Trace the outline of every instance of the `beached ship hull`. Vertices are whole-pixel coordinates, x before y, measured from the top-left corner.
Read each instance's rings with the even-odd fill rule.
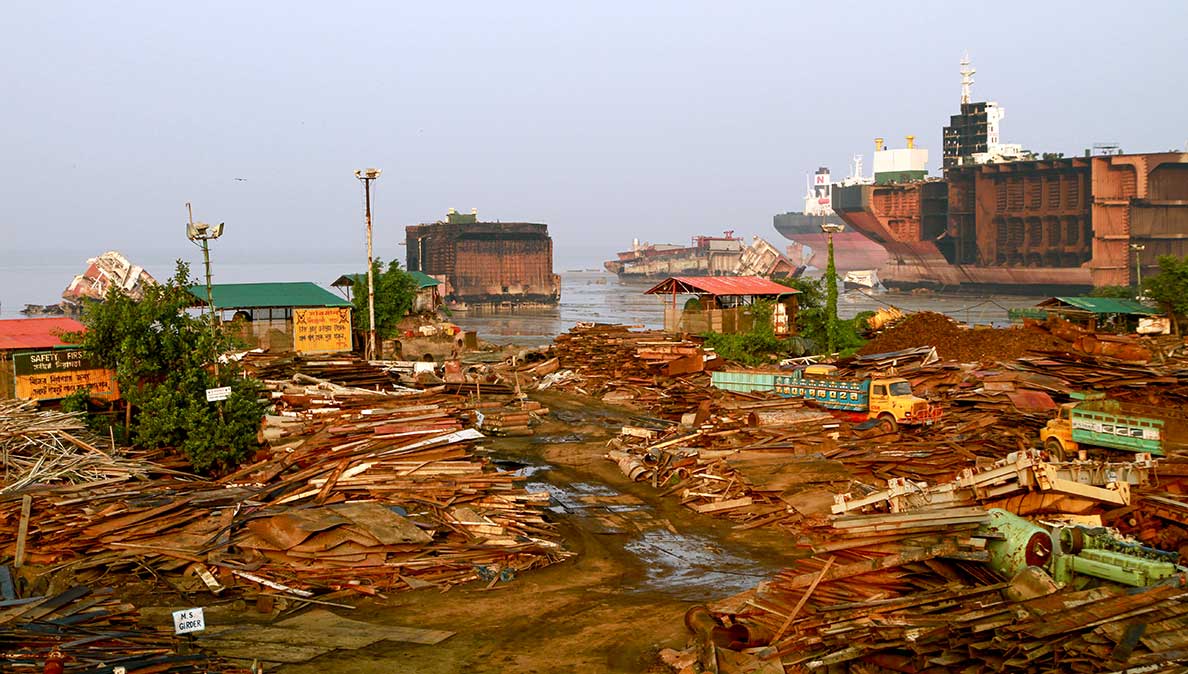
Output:
[[[1188,153],[1163,153],[1023,161],[950,167],[944,180],[834,187],[834,209],[847,224],[887,248],[890,258],[877,272],[885,284],[903,287],[930,285],[990,289],[1001,292],[1082,291],[1092,287],[1133,284],[1137,279],[1136,262],[1144,273],[1153,273],[1160,255],[1188,256]],[[1141,258],[1135,257],[1132,246],[1141,246]]]

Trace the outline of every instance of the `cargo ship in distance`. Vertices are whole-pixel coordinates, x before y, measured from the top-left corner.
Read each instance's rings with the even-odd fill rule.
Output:
[[[943,178],[928,178],[918,172],[920,158],[902,150],[885,150],[877,139],[874,182],[832,186],[832,208],[848,227],[884,247],[889,257],[877,270],[886,285],[902,287],[932,286],[1023,293],[1082,292],[1092,287],[1135,285],[1142,275],[1154,272],[1159,255],[1188,256],[1188,152],[1122,154],[1116,147],[1098,146],[1081,157],[1030,153],[1020,146],[1000,143],[999,132],[1005,112],[996,102],[971,102],[972,73],[968,58],[961,61],[962,91],[960,114],[952,116],[943,133]]]
[[[693,237],[691,245],[641,243],[637,238],[633,243],[631,250],[617,253],[617,259],[604,262],[604,269],[624,279],[662,278],[669,276],[706,276],[730,274],[738,263],[744,246],[744,240],[733,236],[733,231],[726,231],[722,237],[702,236]]]
[[[827,249],[829,237],[821,228],[827,223],[841,223],[841,219],[832,208],[832,191],[835,186],[861,185],[872,181],[862,177],[862,156],[857,154],[854,158],[851,175],[837,184],[831,183],[829,168],[821,167],[810,177],[802,211],[777,214],[773,219],[774,228],[788,241],[787,256],[794,265],[824,269],[826,265]],[[888,261],[888,255],[884,247],[852,228],[832,235],[835,251],[835,267],[844,277],[852,272],[870,272],[872,285],[877,284],[877,270]]]

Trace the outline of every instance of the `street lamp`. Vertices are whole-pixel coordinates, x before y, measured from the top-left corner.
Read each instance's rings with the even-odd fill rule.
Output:
[[[827,350],[829,354],[834,353],[837,347],[837,334],[838,330],[837,323],[837,302],[838,298],[837,285],[837,276],[834,257],[834,251],[833,234],[844,231],[844,224],[828,223],[822,223],[821,228],[828,236],[828,253],[826,275],[827,291],[827,324],[826,328]]]
[[[374,168],[355,170],[355,177],[363,182],[365,190],[365,209],[367,252],[368,306],[369,327],[368,340],[365,351],[365,359],[370,360],[375,359],[376,349],[376,332],[374,302],[373,258],[372,237],[372,224],[370,190],[370,183],[381,175],[381,170]]]
[[[1135,269],[1136,279],[1137,295],[1140,299],[1143,294],[1141,272],[1141,254],[1145,249],[1145,244],[1139,244],[1133,243],[1129,245],[1130,250],[1135,251]]]

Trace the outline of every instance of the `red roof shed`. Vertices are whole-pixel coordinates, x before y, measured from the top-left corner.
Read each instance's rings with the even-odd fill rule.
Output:
[[[51,348],[66,345],[59,337],[62,333],[81,332],[86,328],[79,322],[71,318],[61,317],[12,319],[0,320],[0,351]]]

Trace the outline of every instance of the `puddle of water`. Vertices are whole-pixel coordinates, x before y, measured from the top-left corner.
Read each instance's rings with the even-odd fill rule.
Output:
[[[550,465],[498,459],[498,466],[528,480],[524,487],[531,492],[547,491],[551,498],[550,512],[567,514],[580,520],[582,528],[597,534],[612,534],[624,537],[624,549],[637,557],[646,569],[644,579],[626,590],[657,592],[683,599],[703,599],[708,596],[725,596],[752,588],[759,581],[772,575],[778,569],[721,549],[714,539],[702,535],[675,533],[667,520],[658,516],[654,508],[605,484],[587,482],[555,483],[549,480]]]
[[[709,596],[726,596],[752,588],[762,579],[770,577],[774,571],[754,561],[720,549],[712,539],[696,535],[677,534],[665,529],[653,529],[645,532],[637,539],[627,543],[624,547],[638,556],[647,566],[646,578],[640,585],[640,589],[655,590],[682,598],[700,599]]]

